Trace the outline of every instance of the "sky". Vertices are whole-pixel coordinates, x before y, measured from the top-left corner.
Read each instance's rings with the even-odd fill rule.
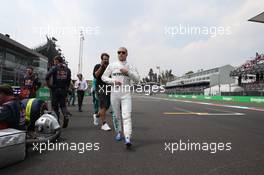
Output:
[[[251,22],[247,20],[264,11],[264,0],[210,0],[206,1],[198,0],[135,0],[131,1],[125,0],[44,0],[1,0],[0,13],[0,33],[9,34],[11,38],[29,47],[34,48],[46,42],[46,36],[54,37],[58,40],[57,44],[69,63],[74,78],[78,72],[78,67],[80,36],[79,31],[83,30],[84,35],[83,50],[83,72],[85,79],[91,79],[94,65],[100,62],[100,53],[105,52],[110,53],[110,62],[117,61],[117,49],[122,46],[128,48],[128,62],[135,66],[143,79],[152,67],[158,74],[157,65],[163,71],[171,68],[174,75],[180,76],[189,71],[197,71],[201,69],[207,69],[230,64],[237,67],[254,56],[256,52],[263,53],[264,36],[263,38],[264,24]]]

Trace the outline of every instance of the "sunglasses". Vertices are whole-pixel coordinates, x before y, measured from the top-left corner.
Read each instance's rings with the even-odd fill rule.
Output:
[[[121,54],[126,54],[126,52],[124,51],[119,51],[116,53]]]

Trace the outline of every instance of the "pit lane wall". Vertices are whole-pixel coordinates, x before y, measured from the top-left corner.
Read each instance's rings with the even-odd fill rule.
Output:
[[[169,94],[168,97],[174,99],[189,99],[204,100],[208,100],[225,101],[234,102],[251,103],[255,103],[264,104],[264,97],[252,96],[213,96],[195,95],[185,95]]]
[[[36,94],[36,97],[45,101],[50,99],[50,92],[49,88],[43,87],[44,88],[39,88]]]
[[[46,87],[42,87],[44,88],[39,88],[36,94],[37,98],[44,100],[45,100],[45,101],[50,99],[50,89]],[[85,91],[85,96],[92,96],[90,95],[92,94],[87,91]],[[77,99],[77,94],[75,94],[75,95]]]

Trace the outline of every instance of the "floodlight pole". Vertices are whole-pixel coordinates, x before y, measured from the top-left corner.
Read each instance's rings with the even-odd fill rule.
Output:
[[[82,73],[83,61],[83,46],[84,36],[82,31],[80,31],[80,41],[79,54],[79,58],[78,69],[78,73]]]

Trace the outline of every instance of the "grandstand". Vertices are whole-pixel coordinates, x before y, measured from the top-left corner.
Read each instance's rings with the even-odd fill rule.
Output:
[[[194,73],[186,74],[180,77],[178,77],[173,81],[167,83],[165,88],[167,93],[186,94],[190,94],[203,95],[205,89],[217,86],[219,87],[219,91],[218,94],[221,90],[221,85],[225,85],[226,84],[231,85],[235,84],[235,80],[234,78],[229,76],[231,71],[232,71],[236,68],[230,65],[226,65],[224,66],[206,70],[200,70]]]
[[[238,79],[238,85],[242,87],[243,89],[243,95],[263,96],[264,86],[264,54],[259,54],[257,52],[255,58],[250,59],[233,71],[231,71],[230,76]]]
[[[36,74],[42,83],[45,79],[45,75],[47,72],[48,58],[45,56],[37,52],[14,40],[7,34],[4,34],[6,35],[0,33],[0,84],[5,83],[15,86],[20,86],[23,82],[23,76],[24,78],[26,68],[29,66],[33,67]]]

